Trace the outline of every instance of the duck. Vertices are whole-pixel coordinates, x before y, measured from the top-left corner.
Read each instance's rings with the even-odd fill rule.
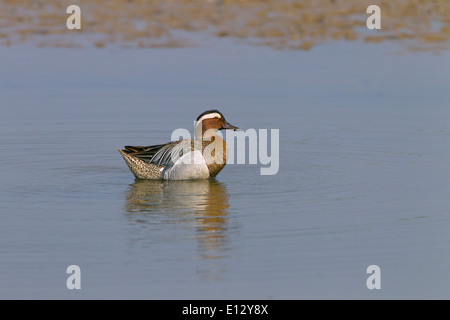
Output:
[[[206,179],[215,178],[225,166],[228,158],[228,150],[226,142],[221,136],[217,134],[219,130],[227,130],[240,131],[241,129],[227,122],[222,113],[215,109],[204,111],[199,115],[194,123],[194,139],[184,139],[156,145],[146,146],[126,146],[122,149],[117,148],[134,176],[139,179],[162,180],[185,180]]]

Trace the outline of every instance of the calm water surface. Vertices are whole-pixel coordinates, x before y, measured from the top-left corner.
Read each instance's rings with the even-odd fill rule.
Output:
[[[310,51],[277,51],[260,47],[249,47],[225,41],[205,47],[166,49],[38,49],[28,45],[0,48],[0,145],[1,149],[0,220],[0,298],[279,299],[326,298],[450,298],[450,103],[449,53],[399,53],[395,46],[339,42],[315,47]],[[116,148],[125,145],[148,145],[168,142],[174,128],[192,129],[194,119],[206,109],[219,108],[230,123],[245,129],[280,129],[280,169],[275,176],[260,176],[261,164],[228,165],[214,181],[159,182],[135,180]],[[73,264],[81,266],[81,290],[66,289],[66,267]],[[367,290],[367,266],[375,264],[381,268],[381,290]]]

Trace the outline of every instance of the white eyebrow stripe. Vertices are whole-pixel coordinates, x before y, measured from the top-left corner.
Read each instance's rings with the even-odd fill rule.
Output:
[[[205,119],[214,118],[222,118],[220,114],[216,113],[210,113],[208,114],[207,114],[203,116],[199,119],[196,121],[201,121]]]

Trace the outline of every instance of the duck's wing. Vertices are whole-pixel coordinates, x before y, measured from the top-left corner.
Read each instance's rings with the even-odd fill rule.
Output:
[[[143,146],[125,146],[123,151],[130,155],[140,159],[148,163],[156,164],[159,167],[166,167],[171,166],[181,157],[185,154],[194,149],[195,144],[194,140],[186,139],[185,140],[181,140],[158,145],[142,147]]]
[[[151,163],[151,161],[155,154],[163,148],[167,148],[168,146],[172,144],[173,143],[167,143],[163,144],[150,146],[125,146],[123,150],[122,151],[130,155],[140,159],[148,163]]]

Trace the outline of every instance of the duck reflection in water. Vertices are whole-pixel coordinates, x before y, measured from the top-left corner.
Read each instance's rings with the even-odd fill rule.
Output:
[[[126,209],[128,220],[140,228],[145,225],[152,229],[151,233],[145,232],[147,241],[165,229],[164,235],[170,234],[181,227],[183,239],[186,239],[186,230],[195,230],[194,235],[187,238],[194,237],[198,240],[199,255],[201,259],[216,259],[224,257],[228,239],[228,194],[223,184],[214,179],[205,180],[175,181],[145,180],[137,179],[131,184],[127,197]],[[153,238],[156,242],[159,240]]]

